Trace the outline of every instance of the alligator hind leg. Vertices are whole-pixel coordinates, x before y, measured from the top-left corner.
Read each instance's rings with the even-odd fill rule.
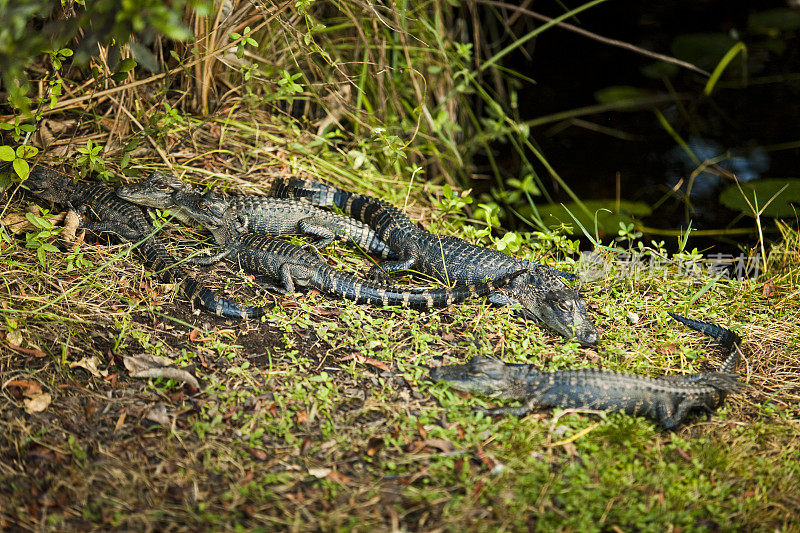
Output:
[[[656,411],[658,420],[665,429],[669,430],[673,430],[681,424],[688,412],[697,406],[694,400],[682,400],[677,406],[671,401],[667,401],[659,400],[659,403],[656,407]]]
[[[337,228],[333,227],[322,218],[314,217],[309,217],[298,221],[298,228],[304,233],[318,238],[312,243],[315,248],[322,249],[330,245],[336,236],[334,232]]]
[[[369,271],[368,276],[373,279],[383,281],[390,279],[389,275],[393,273],[405,270],[412,270],[417,265],[418,261],[417,256],[413,255],[404,260],[396,261],[387,261],[373,266]]]
[[[255,282],[265,290],[277,292],[281,294],[290,294],[295,292],[295,285],[292,274],[292,265],[286,263],[279,266],[278,279],[276,280],[269,274],[265,272],[257,272],[263,277],[272,278],[268,280],[259,280]]]

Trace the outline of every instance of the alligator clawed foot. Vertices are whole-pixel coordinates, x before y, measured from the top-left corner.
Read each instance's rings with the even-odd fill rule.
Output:
[[[394,287],[398,286],[394,279],[389,276],[383,269],[376,265],[368,271],[367,278],[369,279],[387,286]]]

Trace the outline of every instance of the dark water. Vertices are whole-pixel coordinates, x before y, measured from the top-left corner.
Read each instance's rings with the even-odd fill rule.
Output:
[[[616,198],[639,201],[654,207],[652,214],[640,220],[647,228],[678,229],[692,222],[693,228],[708,230],[732,227],[754,228],[753,219],[720,204],[719,191],[732,183],[731,172],[744,181],[763,178],[800,178],[800,147],[800,120],[800,32],[789,20],[783,29],[760,28],[751,18],[774,8],[786,8],[782,2],[742,2],[694,1],[662,3],[610,2],[578,15],[571,23],[610,38],[618,39],[670,56],[682,34],[710,34],[744,41],[747,46],[746,69],[738,56],[726,70],[711,97],[705,97],[702,90],[708,78],[682,68],[664,80],[645,75],[655,60],[558,29],[547,30],[534,44],[530,60],[517,53],[507,65],[538,81],[520,88],[520,120],[529,120],[598,103],[594,93],[607,87],[627,85],[651,91],[655,95],[681,94],[680,103],[667,102],[635,111],[614,111],[578,116],[576,120],[555,121],[531,128],[531,137],[566,183],[583,200]],[[654,108],[660,112],[701,161],[720,156],[719,175],[703,173],[693,181],[692,195],[686,196],[686,182],[697,166],[657,120]],[[717,251],[732,251],[757,240],[755,234],[696,238],[689,246],[713,247]],[[688,45],[688,52],[703,69],[712,70],[724,52],[703,57],[700,47]],[[550,196],[557,202],[570,200],[541,166],[536,167]],[[519,161],[511,158],[502,161],[509,176],[519,175]],[[537,3],[534,7],[550,17],[560,14],[554,8]],[[675,238],[665,237],[669,245],[677,242]]]

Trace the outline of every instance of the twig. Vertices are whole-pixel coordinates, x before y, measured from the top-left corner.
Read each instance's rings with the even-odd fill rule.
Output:
[[[688,62],[683,61],[673,57],[650,51],[626,42],[608,38],[578,27],[565,22],[557,22],[556,25],[573,32],[605,44],[628,50],[642,55],[677,65],[710,78],[710,73]],[[478,0],[479,3],[503,8],[513,10],[539,20],[551,23],[554,19],[541,14],[512,4],[496,0]]]

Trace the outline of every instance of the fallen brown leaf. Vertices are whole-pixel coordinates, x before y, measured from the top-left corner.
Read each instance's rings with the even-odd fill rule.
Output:
[[[339,359],[339,361],[345,361],[354,360],[359,363],[363,364],[367,364],[388,372],[391,371],[390,367],[384,363],[380,361],[370,358],[365,357],[358,353],[353,353]]]
[[[691,462],[691,458],[687,452],[678,446],[677,445],[675,449],[679,455],[687,462]]]
[[[262,450],[250,447],[245,447],[246,451],[255,459],[261,461],[266,461],[268,457],[267,453]]]
[[[368,440],[367,449],[367,456],[374,457],[377,453],[383,447],[385,443],[383,439],[378,437],[373,437]]]
[[[196,378],[189,373],[188,371],[171,367],[156,367],[130,373],[131,377],[138,378],[160,378],[171,379],[182,382],[191,387],[198,390],[200,389],[200,385]]]
[[[17,349],[22,345],[23,339],[22,331],[18,329],[8,331],[5,335],[6,341],[12,349]]]
[[[475,483],[474,487],[472,491],[472,496],[473,500],[477,500],[477,499],[482,491],[484,485],[483,480],[479,479],[475,482]]]
[[[50,404],[52,400],[50,393],[37,393],[31,395],[27,398],[23,399],[23,403],[25,410],[28,414],[32,414],[44,411]]]
[[[19,213],[10,213],[4,217],[0,223],[8,229],[11,233],[15,235],[27,232],[28,231],[36,229],[24,215]]]
[[[80,361],[69,363],[69,367],[72,368],[80,367],[85,369],[95,377],[105,377],[108,375],[108,371],[98,369],[98,365],[102,362],[97,356],[83,357]]]
[[[118,431],[123,427],[127,414],[127,413],[123,411],[120,415],[115,425],[114,432]]]
[[[172,361],[163,357],[146,354],[140,354],[142,355],[128,356],[123,356],[123,363],[126,369],[130,372],[135,372],[152,368],[164,367],[172,365]]]
[[[303,456],[307,456],[311,452],[313,443],[312,439],[309,437],[305,437],[302,442],[300,446],[299,454]]]
[[[167,412],[166,406],[162,403],[158,403],[147,411],[145,414],[145,418],[155,422],[167,428],[170,424],[170,418]]]
[[[446,453],[449,452],[455,451],[455,447],[449,440],[443,439],[428,439],[421,441],[414,441],[408,445],[408,453],[417,453],[427,447],[434,448]]]
[[[325,477],[328,479],[339,484],[344,485],[352,483],[352,479],[345,475],[339,472],[333,470]]]
[[[773,280],[771,277],[764,285],[762,289],[762,296],[766,298],[772,297],[774,293],[775,285]]]
[[[28,396],[41,393],[41,385],[36,382],[32,380],[10,380],[4,384],[2,388],[13,387],[20,389],[21,394],[28,395]]]
[[[177,368],[170,366],[172,362],[168,359],[163,357],[145,354],[134,356],[123,356],[123,364],[130,373],[131,377],[138,378],[161,378],[172,379],[183,382],[189,386],[199,390],[200,385],[196,378],[186,370]]]
[[[6,346],[15,351],[22,354],[38,358],[45,357],[47,354],[38,348],[22,348],[16,345],[11,344],[6,341]]]
[[[671,355],[677,352],[677,347],[674,343],[670,343],[664,345],[657,349],[663,355]]]
[[[76,233],[81,221],[79,215],[74,210],[70,209],[66,214],[64,218],[64,228],[60,236],[67,242],[72,242],[76,240]]]
[[[477,457],[481,460],[488,469],[491,470],[498,464],[494,459],[494,458],[487,454],[483,448],[479,443],[476,448]]]
[[[38,444],[32,444],[27,451],[27,456],[49,462],[54,463],[63,463],[65,459],[65,456],[57,451]]]
[[[323,467],[317,467],[315,468],[309,468],[308,473],[312,476],[320,479],[326,477],[333,471],[331,468]]]

